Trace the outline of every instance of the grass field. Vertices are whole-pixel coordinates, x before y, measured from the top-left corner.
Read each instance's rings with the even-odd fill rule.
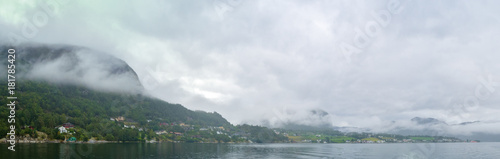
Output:
[[[363,140],[372,141],[375,142],[380,140],[380,139],[372,137],[368,138],[360,139]]]
[[[389,137],[383,137],[380,139],[387,140],[393,140],[395,138]]]
[[[329,140],[331,140],[331,142],[338,143],[343,143],[348,140],[351,141],[355,138],[344,136],[336,136],[338,137],[333,137]]]
[[[326,137],[307,136],[306,136],[288,136],[288,138],[296,142],[302,142],[304,140],[310,140],[315,141],[319,139],[323,140],[324,142],[326,139]],[[330,141],[330,142],[335,143],[346,143],[344,142],[348,140],[350,141],[354,140],[354,138],[345,136],[338,136],[334,137],[329,137]]]
[[[299,142],[303,140],[302,137],[303,136],[288,136],[288,138],[296,142]]]

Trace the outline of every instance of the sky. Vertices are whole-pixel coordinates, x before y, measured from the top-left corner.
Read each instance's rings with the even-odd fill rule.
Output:
[[[71,1],[61,0],[41,1],[31,0],[13,1],[1,0],[0,5],[1,42],[34,42],[48,44],[67,44],[81,46],[108,53],[125,61],[136,71],[142,84],[151,95],[172,103],[179,103],[192,110],[216,111],[233,124],[249,123],[277,127],[287,123],[380,129],[398,121],[402,126],[414,117],[433,118],[453,124],[471,121],[482,121],[479,125],[461,130],[449,128],[456,132],[484,132],[500,134],[500,122],[497,117],[500,112],[500,70],[498,49],[500,38],[500,5],[498,1],[434,1],[388,0],[366,1],[346,0],[327,1],[323,0],[301,1],[256,0],[172,1],[149,0],[139,1],[107,0]]]

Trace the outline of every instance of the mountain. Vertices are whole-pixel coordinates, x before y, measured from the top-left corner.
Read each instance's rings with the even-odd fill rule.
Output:
[[[463,122],[457,125],[467,125],[481,122],[479,121],[474,121],[470,122]]]
[[[389,127],[389,133],[391,133],[403,135],[428,135],[432,136],[439,135],[443,135],[444,131],[450,126],[445,122],[434,118],[432,118],[413,117],[410,121],[411,122],[399,122],[393,121]]]
[[[17,132],[22,132],[21,127],[26,126],[31,126],[37,130],[49,133],[54,132],[54,127],[67,122],[73,123],[89,136],[105,136],[109,134],[123,134],[121,127],[109,119],[111,118],[124,117],[125,121],[146,127],[152,130],[158,130],[159,123],[183,123],[202,126],[223,126],[231,124],[217,112],[192,111],[179,104],[173,104],[145,95],[136,73],[127,63],[110,55],[85,48],[66,45],[51,45],[27,44],[22,46],[0,46],[1,52],[6,52],[10,48],[16,49],[16,90],[17,103],[16,108],[16,126]],[[0,104],[6,106],[8,93],[6,78],[1,78],[0,82],[2,86],[0,94]],[[8,127],[7,122],[0,122],[0,134],[6,134]],[[10,109],[6,107],[0,107],[0,116],[8,116]],[[3,75],[7,75],[5,67],[1,67],[0,71]],[[7,60],[0,62],[3,66],[7,66]]]
[[[447,123],[434,118],[425,118],[415,117],[411,119],[411,121],[416,123],[417,124],[421,125],[432,124],[432,125],[439,124],[446,124],[447,126]]]

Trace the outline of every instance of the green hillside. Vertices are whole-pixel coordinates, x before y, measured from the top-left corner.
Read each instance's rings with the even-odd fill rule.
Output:
[[[84,129],[88,136],[105,136],[108,134],[117,134],[121,125],[115,124],[109,119],[122,116],[130,123],[135,123],[153,130],[158,129],[159,123],[181,123],[204,126],[225,126],[231,124],[218,113],[210,113],[199,111],[192,111],[178,104],[173,104],[157,99],[140,95],[120,94],[95,91],[82,87],[70,85],[56,85],[45,82],[31,81],[17,81],[16,95],[18,103],[16,107],[16,127],[18,133],[24,133],[20,128],[23,126],[31,126],[36,130],[42,131],[51,134],[55,127],[67,122],[73,123],[76,127]],[[6,87],[1,87],[0,96],[0,104],[5,106],[7,103],[8,92]],[[0,122],[0,134],[6,134],[8,129],[7,122]],[[7,117],[10,110],[6,107],[0,107],[0,116]],[[5,86],[7,82],[0,82]],[[54,134],[53,138],[58,138]]]

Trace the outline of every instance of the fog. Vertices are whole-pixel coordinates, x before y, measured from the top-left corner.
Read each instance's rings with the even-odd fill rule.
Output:
[[[137,94],[146,93],[139,80],[135,72],[123,61],[106,53],[76,46],[66,45],[49,45],[30,43],[23,43],[16,46],[1,46],[2,50],[12,48],[16,50],[16,73],[17,79],[26,80],[33,80],[44,81],[56,84],[69,84],[83,86],[98,91],[118,93]],[[7,69],[2,69],[3,73]]]
[[[129,66],[124,62],[104,53],[97,53],[92,50],[78,49],[71,52],[65,52],[63,55],[56,59],[44,60],[33,64],[32,69],[27,70],[26,76],[31,79],[48,81],[49,82],[75,84],[82,85],[95,90],[102,91],[120,93],[129,93],[142,94],[143,89],[139,82],[136,73],[128,70]]]

